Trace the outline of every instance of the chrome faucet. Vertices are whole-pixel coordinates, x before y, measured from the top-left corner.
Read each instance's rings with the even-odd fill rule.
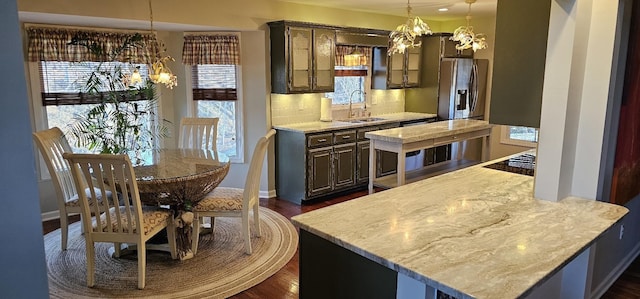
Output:
[[[366,93],[363,91],[359,90],[355,90],[351,92],[349,99],[349,107],[348,114],[349,114],[348,118],[350,118],[353,116],[352,113],[352,98],[355,93],[359,92],[363,95],[364,99],[363,98],[365,105],[364,103],[366,110]]]

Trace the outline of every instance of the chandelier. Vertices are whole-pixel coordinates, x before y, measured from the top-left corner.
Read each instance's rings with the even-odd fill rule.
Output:
[[[153,14],[151,0],[149,0],[150,22],[150,28],[151,32],[154,36],[154,40],[153,44],[154,50],[156,56],[153,61],[149,66],[149,78],[153,83],[160,84],[164,84],[166,87],[171,89],[177,85],[177,76],[173,74],[167,64],[170,61],[175,61],[172,57],[166,54],[166,48],[163,42],[157,38],[157,34],[154,29],[153,24]],[[134,82],[139,80],[141,81],[140,75],[137,68],[132,75],[131,81]]]
[[[397,53],[404,53],[405,49],[408,48],[419,47],[421,44],[421,40],[416,38],[423,35],[433,34],[430,27],[417,16],[412,17],[411,12],[411,8],[409,0],[407,0],[407,9],[408,19],[406,23],[398,26],[395,30],[390,33],[390,37],[392,44],[388,52],[388,56]]]
[[[457,42],[456,49],[460,51],[471,48],[474,52],[480,49],[484,49],[487,47],[486,38],[484,34],[478,33],[479,34],[474,33],[473,28],[470,24],[471,16],[471,4],[476,2],[476,0],[465,0],[465,2],[469,4],[468,11],[466,18],[466,26],[460,26],[454,31],[453,35],[450,39]]]

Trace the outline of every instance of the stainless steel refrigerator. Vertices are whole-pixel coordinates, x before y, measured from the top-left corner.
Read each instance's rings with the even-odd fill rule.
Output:
[[[438,120],[446,120],[467,118],[478,119],[484,119],[485,101],[486,96],[488,59],[473,59],[474,52],[470,50],[459,51],[455,49],[455,42],[450,40],[451,33],[438,33],[423,38],[421,63],[420,88],[405,89],[405,111],[412,112],[434,113],[438,115]],[[482,147],[476,140],[452,146],[444,146],[436,148],[425,155],[425,165],[441,162],[452,158],[456,158],[459,151],[462,151],[462,157],[471,160],[480,160]]]
[[[440,74],[438,104],[438,117],[442,120],[463,119],[467,118],[474,119],[484,119],[488,60],[484,59],[456,58],[443,58],[440,63]]]
[[[487,79],[488,60],[484,59],[456,58],[443,58],[440,63],[440,73],[438,103],[438,120],[469,119],[484,120]],[[481,161],[482,155],[482,139],[476,139],[452,144],[450,148],[450,157],[455,160],[461,150],[460,157],[469,160]]]

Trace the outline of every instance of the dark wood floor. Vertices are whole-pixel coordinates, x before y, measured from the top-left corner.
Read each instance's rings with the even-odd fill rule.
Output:
[[[298,254],[297,252],[288,264],[275,274],[263,282],[250,289],[229,298],[243,299],[250,298],[267,298],[271,299],[286,298],[298,298]],[[631,265],[605,294],[602,299],[625,299],[640,298],[640,258],[637,258]],[[358,192],[321,202],[301,206],[293,204],[283,200],[273,199],[262,199],[260,204],[281,214],[288,218],[306,212],[362,196],[367,194],[365,190]],[[43,223],[43,232],[45,234],[59,228],[59,221],[53,220]],[[72,217],[71,221],[78,221],[80,217]]]

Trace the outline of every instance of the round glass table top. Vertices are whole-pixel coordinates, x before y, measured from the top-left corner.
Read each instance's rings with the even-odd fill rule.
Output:
[[[199,201],[219,184],[229,171],[230,163],[228,157],[213,150],[191,149],[164,149],[157,151],[145,151],[132,159],[138,165],[134,167],[140,195],[142,201],[147,204],[153,204],[174,205],[189,210],[191,206]]]

